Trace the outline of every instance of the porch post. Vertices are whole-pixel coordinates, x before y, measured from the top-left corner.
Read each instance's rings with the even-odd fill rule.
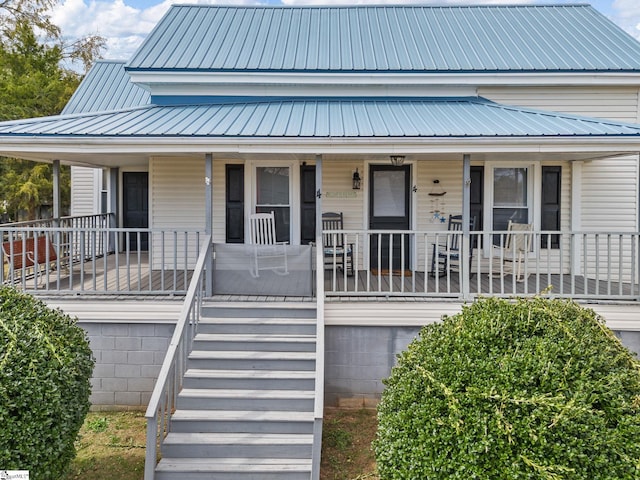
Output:
[[[212,182],[213,168],[212,164],[213,160],[211,152],[210,153],[205,154],[205,213],[206,217],[205,222],[205,229],[206,235],[212,235],[212,205],[213,191]],[[213,293],[213,264],[207,266],[205,273],[205,292],[206,296],[211,296]],[[212,254],[212,264],[215,260]]]
[[[471,266],[468,261],[470,257],[470,187],[471,183],[470,170],[470,154],[463,154],[463,160],[462,211],[462,237],[460,262],[461,288],[462,298],[466,300],[470,299],[470,275]]]
[[[582,270],[581,265],[581,257],[580,252],[582,248],[582,239],[576,233],[582,229],[581,223],[582,181],[583,161],[574,161],[571,165],[572,178],[571,195],[571,221],[570,252],[570,269],[571,275],[580,275]]]
[[[119,224],[118,219],[118,190],[119,168],[113,167],[109,168],[108,191],[108,212],[104,213],[110,213],[110,224],[105,226],[113,229],[117,228]],[[116,232],[112,231],[109,237],[110,244],[108,250],[117,253],[116,245]]]
[[[52,215],[55,223],[60,217],[60,160],[54,160],[52,165],[53,181],[53,210]]]

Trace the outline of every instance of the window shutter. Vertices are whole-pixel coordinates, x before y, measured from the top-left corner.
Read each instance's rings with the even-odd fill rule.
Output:
[[[541,229],[544,231],[560,231],[561,178],[562,167],[558,166],[542,166],[542,195],[541,218]],[[559,248],[560,235],[550,235],[550,248]],[[548,248],[548,244],[549,236],[543,235],[541,239],[541,248]]]
[[[244,243],[244,165],[236,164],[228,164],[226,167],[226,190],[225,188],[226,204],[225,227],[226,233],[226,243]]]
[[[315,241],[316,229],[316,197],[315,166],[311,165],[301,165],[301,244],[304,245]]]
[[[475,230],[479,231],[483,231],[483,205],[484,191],[484,166],[471,166],[470,171],[471,184],[470,187],[470,213],[471,217],[475,217]],[[473,241],[473,247],[478,247],[478,239],[481,243],[481,238],[476,237]]]

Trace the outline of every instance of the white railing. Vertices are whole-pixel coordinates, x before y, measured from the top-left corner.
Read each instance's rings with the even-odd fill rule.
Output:
[[[2,249],[0,253],[4,268],[0,270],[0,282],[12,285],[32,293],[58,292],[62,293],[123,294],[185,294],[200,245],[201,232],[196,230],[158,229],[129,229],[108,227],[106,216],[92,216],[57,219],[63,226],[32,225],[28,226],[0,226],[2,237]]]
[[[205,274],[211,263],[212,253],[212,244],[211,235],[206,235],[204,239],[182,309],[146,411],[147,426],[145,468],[144,480],[153,480],[159,451],[170,427],[171,415],[174,409],[178,394],[182,387],[183,377],[187,367],[187,361],[200,318],[201,304],[205,291]]]
[[[517,232],[526,240],[520,243],[529,246],[527,251],[507,249],[508,236],[514,232],[500,231],[474,231],[465,239],[460,231],[398,231],[330,230],[324,235],[343,235],[356,274],[351,277],[349,268],[343,266],[344,258],[334,252],[324,257],[325,295],[330,296],[351,297],[355,296],[422,297],[469,299],[482,295],[504,296],[523,295],[535,295],[545,291],[554,296],[586,300],[615,300],[640,301],[640,234],[636,232],[555,232],[545,231]],[[462,245],[469,245],[466,257],[462,253]]]

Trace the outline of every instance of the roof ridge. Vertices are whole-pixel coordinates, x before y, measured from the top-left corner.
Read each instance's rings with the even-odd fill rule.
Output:
[[[301,9],[366,9],[370,8],[389,9],[396,9],[400,8],[413,9],[427,8],[430,9],[490,9],[521,8],[525,9],[538,8],[561,7],[586,7],[593,8],[591,4],[583,2],[569,3],[558,3],[526,4],[511,3],[507,4],[458,4],[438,3],[420,4],[422,3],[410,4],[356,4],[352,5],[316,4],[292,5],[272,4],[258,4],[250,5],[228,4],[213,4],[183,3],[171,4],[172,8],[186,7],[211,8],[256,9],[284,9],[288,10]]]

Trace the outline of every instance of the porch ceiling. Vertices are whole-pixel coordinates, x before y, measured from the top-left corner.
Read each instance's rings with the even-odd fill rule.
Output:
[[[226,158],[282,158],[286,156],[309,161],[317,155],[387,159],[389,154],[403,154],[414,160],[460,159],[463,154],[470,154],[479,160],[518,156],[529,161],[554,157],[566,160],[584,160],[640,151],[640,125],[502,105],[477,97],[436,97],[432,98],[341,98],[329,99],[289,98],[228,100],[194,105],[152,105],[106,112],[90,112],[0,123],[0,154],[42,161],[58,160],[77,165],[121,166],[146,163],[151,155],[203,155],[207,153]]]

